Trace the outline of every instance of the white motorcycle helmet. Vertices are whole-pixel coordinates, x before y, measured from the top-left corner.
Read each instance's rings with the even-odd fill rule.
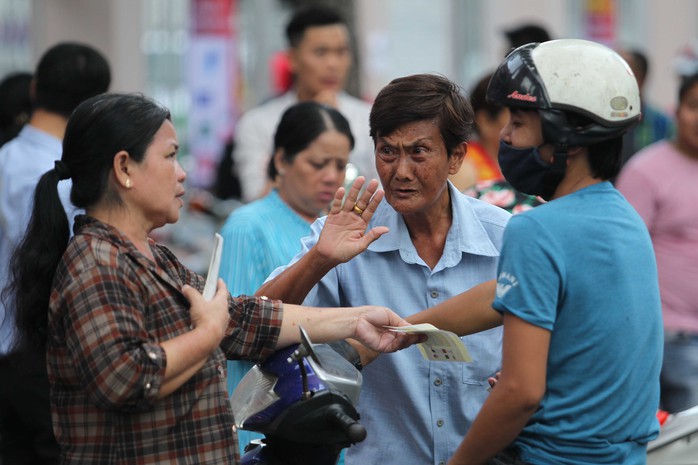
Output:
[[[538,110],[541,117],[544,141],[558,147],[587,146],[621,135],[640,120],[640,98],[637,82],[629,66],[617,53],[605,46],[594,42],[576,39],[562,39],[539,43],[533,43],[522,46],[512,51],[494,73],[487,90],[487,100],[502,106]],[[585,117],[589,122],[580,126],[578,118],[568,119],[570,112]]]

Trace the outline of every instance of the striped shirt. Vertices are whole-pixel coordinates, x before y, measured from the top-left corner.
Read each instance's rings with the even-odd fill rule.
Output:
[[[55,433],[62,450],[62,463],[161,464],[222,464],[238,462],[237,441],[233,432],[233,419],[226,393],[225,358],[265,357],[273,352],[282,318],[282,303],[247,297],[230,298],[230,325],[220,346],[197,373],[172,394],[156,400],[168,362],[160,343],[190,330],[189,303],[180,290],[185,283],[202,290],[204,279],[185,268],[165,247],[151,243],[156,262],[148,259],[118,230],[87,216],[76,218],[75,233],[56,272],[50,300],[47,361],[51,393],[51,407]]]

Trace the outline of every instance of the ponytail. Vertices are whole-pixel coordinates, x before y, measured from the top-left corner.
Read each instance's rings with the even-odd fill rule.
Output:
[[[5,302],[10,301],[15,310],[16,335],[15,348],[31,347],[37,349],[45,349],[47,341],[48,315],[48,308],[53,279],[59,262],[66,249],[70,235],[68,218],[58,192],[58,183],[60,179],[65,179],[70,176],[66,166],[58,161],[55,168],[45,173],[40,179],[35,190],[33,207],[30,221],[24,236],[14,252],[10,264],[10,284],[3,294]]]
[[[70,236],[70,223],[58,192],[58,181],[70,178],[72,182],[70,200],[73,206],[87,211],[101,202],[110,202],[109,180],[115,154],[124,149],[138,164],[144,159],[147,148],[164,121],[170,119],[169,111],[155,101],[136,94],[101,94],[83,101],[72,114],[66,127],[61,160],[57,161],[54,168],[43,175],[36,186],[32,213],[26,233],[13,255],[10,265],[10,284],[2,296],[7,308],[14,308],[17,333],[16,346],[29,345],[43,350],[47,343],[48,309],[54,276],[67,246]]]

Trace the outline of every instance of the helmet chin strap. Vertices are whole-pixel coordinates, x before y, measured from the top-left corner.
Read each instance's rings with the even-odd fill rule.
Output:
[[[541,196],[546,201],[550,200],[553,196],[557,188],[564,177],[566,172],[568,155],[568,147],[556,144],[550,169],[546,174],[543,181]]]

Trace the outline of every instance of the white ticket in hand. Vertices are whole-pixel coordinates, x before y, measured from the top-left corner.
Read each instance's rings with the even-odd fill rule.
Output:
[[[223,239],[221,235],[215,232],[214,246],[210,261],[206,280],[203,292],[203,297],[207,300],[212,300],[216,292],[222,252]]]
[[[425,359],[432,361],[465,362],[472,362],[472,359],[462,340],[455,334],[447,331],[441,330],[430,324],[426,323],[422,324],[394,327],[396,326],[385,326],[390,330],[396,332],[415,334],[424,334],[428,337],[427,341],[417,344],[418,347]]]

